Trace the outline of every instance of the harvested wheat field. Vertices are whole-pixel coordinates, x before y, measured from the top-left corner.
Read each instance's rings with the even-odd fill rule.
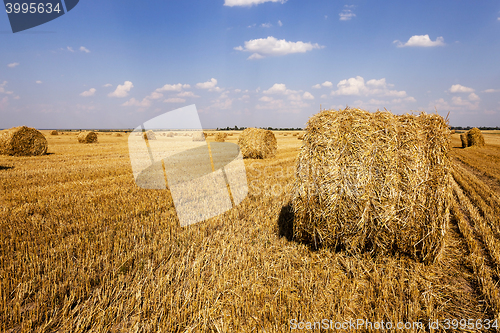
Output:
[[[278,137],[275,157],[265,159],[245,159],[249,194],[239,205],[214,218],[185,227],[180,227],[170,190],[145,190],[135,185],[126,137],[101,136],[98,145],[81,145],[71,136],[47,136],[48,155],[23,157],[0,155],[0,328],[1,332],[290,332],[294,323],[313,328],[293,331],[378,332],[366,325],[394,325],[384,331],[428,332],[459,331],[492,333],[500,312],[500,135],[483,131],[485,146],[462,149],[459,133],[451,135],[449,149],[444,144],[439,119],[432,116],[419,125],[418,115],[387,124],[392,115],[382,113],[377,117],[360,113],[369,121],[355,131],[367,131],[372,137],[359,151],[351,147],[352,159],[328,149],[318,151],[306,146],[327,138],[312,138],[308,129],[302,141],[293,135]],[[427,200],[441,200],[440,195],[448,195],[449,222],[437,225],[446,229],[442,236],[428,242],[396,244],[392,250],[374,251],[368,245],[354,249],[317,244],[294,236],[300,216],[295,216],[293,204],[297,167],[317,169],[319,177],[325,171],[345,170],[342,203],[351,203],[350,218],[368,202],[365,221],[405,216],[408,230],[402,225],[387,224],[388,229],[422,238],[423,220],[447,215],[444,211],[433,210],[422,201],[423,208],[399,211],[393,195],[408,201],[415,192],[427,194]],[[373,142],[390,150],[391,154],[378,153],[373,155],[371,180],[363,182],[366,196],[363,202],[347,201],[348,191],[360,181],[348,166],[359,168],[363,153],[373,149]],[[388,246],[387,233],[381,232],[377,237],[364,235],[373,245]],[[422,166],[415,176],[390,154],[398,155],[414,168]],[[434,245],[440,254],[428,262],[419,255],[426,248],[432,253]],[[337,156],[340,164],[322,165],[319,156]],[[422,251],[402,250],[399,245],[422,244]],[[334,191],[318,178],[318,184],[308,180],[305,185],[323,184],[322,191]],[[390,139],[400,137],[408,146],[395,146]],[[236,132],[225,141],[235,144],[242,132]],[[450,175],[447,184],[439,183],[439,173]],[[444,153],[447,157],[447,171],[439,169]],[[358,330],[347,325],[357,320],[363,322]],[[312,326],[325,319],[329,329]],[[404,188],[401,178],[409,184],[417,184],[414,189]],[[437,321],[441,328],[431,330],[428,325]],[[356,138],[345,135],[345,147]],[[304,161],[306,151],[317,154]],[[214,141],[214,136],[206,138],[209,145]],[[386,134],[377,137],[377,128]],[[172,139],[159,136],[157,141]],[[374,228],[367,222],[363,228]],[[402,324],[406,329],[395,329]]]

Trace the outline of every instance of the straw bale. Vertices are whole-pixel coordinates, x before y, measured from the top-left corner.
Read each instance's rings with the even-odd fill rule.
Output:
[[[467,133],[467,142],[469,147],[472,146],[484,146],[485,144],[484,138],[482,132],[477,128],[471,128]]]
[[[96,133],[92,131],[85,131],[87,132],[83,132],[79,133],[78,137],[77,137],[79,142],[82,143],[96,143],[98,140],[97,133]]]
[[[165,133],[163,134],[167,137],[174,137],[174,133],[172,132],[167,132],[169,133]]]
[[[50,133],[50,135],[58,135],[59,133],[58,134],[57,130],[52,130]]]
[[[192,134],[192,141],[205,141],[206,137],[207,137],[207,133],[205,133],[200,131]]]
[[[156,140],[156,134],[151,130],[146,131],[148,132],[143,133],[143,138],[149,140]]]
[[[467,132],[466,133],[462,133],[461,132],[460,137],[462,144],[462,148],[464,148],[468,147],[468,143]]]
[[[295,214],[294,235],[297,239],[310,243],[317,247],[322,246],[345,249],[349,253],[369,252],[373,254],[400,252],[427,263],[433,262],[441,252],[449,217],[450,189],[449,129],[443,118],[436,114],[428,114],[395,116],[389,112],[370,113],[359,109],[346,109],[337,111],[323,111],[309,119],[304,137],[304,143],[299,154],[292,202]]]
[[[450,134],[455,134],[456,132],[456,130],[451,130]]]
[[[263,159],[273,157],[275,156],[277,149],[277,141],[275,135],[269,130],[260,129],[254,128],[246,128],[240,135],[238,139],[238,144],[240,147],[242,154],[244,158],[254,158]]]
[[[215,141],[218,142],[225,142],[225,138],[228,136],[227,133],[219,132],[218,131],[215,135]]]
[[[123,135],[120,133],[116,132],[112,134],[114,135],[113,136],[117,137],[121,137]]]
[[[0,155],[23,156],[34,156],[43,155],[47,152],[48,144],[46,139],[42,133],[35,129],[24,126],[20,126],[1,131],[0,132]]]

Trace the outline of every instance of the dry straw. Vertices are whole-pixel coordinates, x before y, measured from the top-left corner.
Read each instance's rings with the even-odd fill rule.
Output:
[[[257,158],[261,159],[273,157],[275,156],[277,149],[277,143],[275,135],[269,130],[260,129],[254,128],[246,128],[240,135],[238,139],[238,144],[244,158]]]
[[[117,137],[121,137],[123,135],[120,133],[113,133],[113,136]]]
[[[207,134],[203,132],[199,131],[192,134],[192,141],[205,141]]]
[[[58,135],[59,133],[58,134],[57,130],[52,130],[50,133],[50,135]]]
[[[98,141],[97,133],[96,133],[92,131],[85,131],[87,132],[83,132],[79,133],[78,138],[79,143],[94,143]]]
[[[483,146],[485,145],[485,141],[483,135],[479,129],[477,128],[473,128],[467,132],[467,136],[468,146]]]
[[[151,130],[146,131],[148,132],[143,133],[143,138],[149,140],[156,140],[156,134]]]
[[[215,135],[215,141],[218,142],[225,142],[225,138],[229,135],[227,133],[219,132],[218,131]]]
[[[48,144],[46,139],[42,133],[35,129],[24,126],[20,126],[5,130],[0,131],[0,154],[4,155],[19,156],[33,156],[42,155],[47,152]]]
[[[462,144],[462,148],[464,148],[468,147],[468,142],[467,133],[462,133],[461,135],[460,133],[460,137]]]
[[[173,132],[169,132],[165,134],[165,133],[163,134],[167,137],[174,137],[174,133]]]
[[[450,186],[449,129],[444,119],[436,114],[428,114],[395,116],[389,112],[370,113],[359,109],[347,109],[336,111],[323,111],[309,119],[298,159],[294,192],[292,203],[295,211],[294,235],[297,239],[311,243],[317,247],[322,245],[337,248],[342,248],[353,254],[362,252],[381,253],[403,252],[416,259],[429,263],[435,260],[443,248],[443,241],[449,218]]]

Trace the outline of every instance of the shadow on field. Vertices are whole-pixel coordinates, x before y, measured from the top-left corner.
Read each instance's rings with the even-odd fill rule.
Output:
[[[12,169],[15,167],[13,166],[4,166],[0,165],[0,170],[5,170]]]
[[[293,234],[294,218],[295,218],[291,202],[288,203],[288,204],[282,207],[278,220],[278,232],[280,237],[285,237],[289,241],[293,241]]]

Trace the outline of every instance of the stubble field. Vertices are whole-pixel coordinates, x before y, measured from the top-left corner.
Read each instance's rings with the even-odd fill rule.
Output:
[[[302,142],[292,133],[275,132],[278,142],[278,154],[274,158],[262,160],[245,159],[249,189],[248,197],[235,208],[217,217],[186,227],[180,227],[169,190],[143,190],[135,184],[128,155],[127,136],[117,137],[100,133],[98,144],[78,144],[75,134],[51,136],[46,131],[50,154],[39,157],[16,157],[0,156],[0,330],[6,332],[286,332],[300,323],[328,321],[344,323],[354,320],[376,323],[407,324],[405,332],[443,331],[444,327],[434,330],[427,323],[456,319],[458,331],[496,331],[483,326],[490,320],[500,320],[500,133],[485,132],[486,147],[461,149],[459,134],[452,135],[453,179],[453,199],[450,223],[441,257],[432,265],[426,265],[401,255],[372,257],[368,255],[354,256],[324,248],[316,249],[293,240],[293,215],[290,205],[296,158]],[[225,140],[236,143],[238,131]],[[461,326],[460,320],[469,320],[469,328]],[[368,325],[357,331],[372,331]]]

